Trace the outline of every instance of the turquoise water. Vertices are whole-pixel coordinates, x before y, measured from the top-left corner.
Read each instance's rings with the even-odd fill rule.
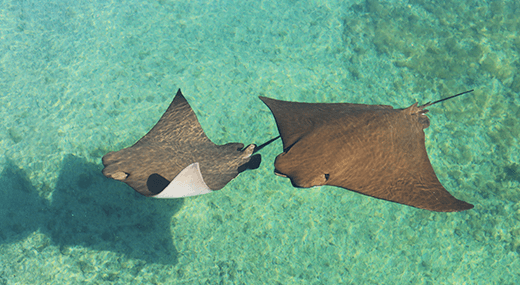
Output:
[[[518,139],[520,131],[520,62],[520,3],[513,1],[239,1],[3,1],[0,7],[0,284],[437,284],[518,284],[520,280],[520,172]],[[444,186],[456,197],[475,205],[474,209],[458,213],[435,213],[370,198],[333,186],[296,190],[287,179],[273,175],[273,160],[283,149],[280,141],[262,150],[263,162],[259,169],[242,173],[222,190],[208,195],[175,200],[146,199],[124,184],[103,177],[101,159],[105,153],[132,145],[154,125],[180,87],[209,138],[218,145],[229,142],[260,143],[277,135],[274,118],[257,96],[304,102],[347,102],[407,107],[415,102],[425,103],[473,88],[475,93],[430,107],[431,126],[426,131],[426,145],[432,165]]]

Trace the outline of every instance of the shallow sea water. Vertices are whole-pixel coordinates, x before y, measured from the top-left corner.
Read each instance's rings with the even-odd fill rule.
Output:
[[[520,4],[515,1],[309,1],[76,1],[0,0],[0,284],[518,284],[520,280],[520,169],[518,141],[520,130],[520,62]],[[475,209],[457,213],[436,213],[379,200],[334,187],[292,188],[289,180],[273,175],[274,159],[283,149],[280,141],[262,150],[263,162],[258,170],[244,172],[221,190],[209,195],[173,200],[146,199],[126,185],[102,176],[102,155],[132,145],[152,127],[167,108],[177,89],[181,88],[209,138],[218,145],[230,142],[261,143],[277,135],[275,120],[257,96],[304,102],[343,102],[392,105],[396,108],[432,101],[473,88],[475,93],[430,107],[431,126],[425,130],[428,154],[441,183],[456,197],[475,205]]]

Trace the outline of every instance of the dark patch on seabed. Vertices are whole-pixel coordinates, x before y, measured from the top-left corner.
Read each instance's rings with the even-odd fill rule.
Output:
[[[42,199],[29,181],[25,172],[9,160],[0,176],[0,243],[10,243],[24,238],[38,229],[51,239],[52,244],[59,245],[61,254],[66,254],[70,246],[82,246],[97,250],[105,250],[121,253],[133,258],[143,260],[147,262],[173,265],[177,263],[177,251],[173,245],[171,233],[171,217],[182,207],[183,199],[163,200],[147,199],[121,183],[109,180],[102,176],[99,165],[88,163],[82,159],[69,154],[63,161],[57,184],[52,196],[52,202]],[[50,243],[42,245],[46,248]]]

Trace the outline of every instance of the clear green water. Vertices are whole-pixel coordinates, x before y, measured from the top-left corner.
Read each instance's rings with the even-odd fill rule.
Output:
[[[2,0],[0,10],[0,284],[510,284],[520,283],[520,230],[519,97],[520,5],[515,1],[256,1],[58,1]],[[153,126],[181,87],[208,136],[219,145],[227,142],[260,143],[278,134],[274,120],[257,96],[308,102],[351,102],[406,107],[417,101],[423,103],[474,88],[474,94],[430,108],[431,126],[426,130],[428,154],[440,181],[455,196],[476,205],[472,210],[459,213],[434,213],[366,197],[336,187],[294,189],[288,180],[273,175],[273,160],[281,150],[281,141],[261,151],[264,161],[258,170],[243,173],[222,190],[210,195],[176,200],[145,199],[124,184],[104,178],[100,159],[106,152],[130,146]]]

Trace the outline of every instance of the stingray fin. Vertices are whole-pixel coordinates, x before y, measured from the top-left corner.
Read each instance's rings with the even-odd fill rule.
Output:
[[[190,140],[199,142],[200,143],[209,143],[214,145],[205,134],[197,118],[195,113],[183,95],[179,88],[173,100],[165,112],[154,127],[143,137],[134,144],[137,145],[158,142],[163,142],[162,138],[167,138],[166,142],[175,140],[176,141],[184,141],[189,136]]]
[[[324,125],[332,124],[341,120],[345,117],[353,114],[367,112],[384,109],[394,109],[390,106],[386,105],[372,105],[345,103],[307,103],[284,101],[260,96],[259,98],[265,103],[274,115],[280,135],[282,139],[283,143],[284,152],[288,151],[288,149],[300,140],[303,136]]]
[[[199,163],[196,162],[191,164],[182,170],[169,184],[165,185],[163,178],[159,175],[151,175],[147,182],[148,188],[155,193],[160,187],[165,186],[160,192],[152,197],[157,198],[180,198],[192,196],[196,196],[211,193],[212,191],[205,183],[199,168]]]

